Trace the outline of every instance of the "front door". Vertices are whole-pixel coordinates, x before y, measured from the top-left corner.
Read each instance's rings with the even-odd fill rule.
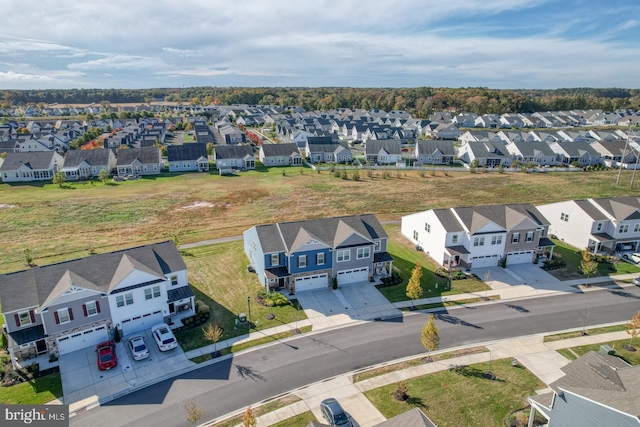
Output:
[[[37,354],[39,354],[46,353],[47,351],[46,341],[44,339],[36,341],[36,348]]]
[[[169,302],[169,311],[170,313],[174,313],[175,311],[175,305],[172,301],[170,304]]]

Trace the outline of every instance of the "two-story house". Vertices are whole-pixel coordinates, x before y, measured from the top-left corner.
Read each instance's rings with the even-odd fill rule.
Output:
[[[173,323],[172,319],[194,312],[194,294],[188,285],[186,267],[174,243],[169,241],[48,265],[36,267],[0,276],[0,299],[9,342],[9,350],[14,362],[40,354],[64,354],[95,345],[113,336],[113,329],[117,327],[123,336],[135,333],[161,322]]]
[[[573,200],[541,205],[537,207],[550,222],[549,232],[575,247],[582,249],[587,248],[595,253],[600,252],[613,253],[623,250],[630,250],[637,251],[640,247],[640,197],[629,196],[625,197],[604,198],[580,200]]]
[[[244,249],[262,285],[271,289],[285,288],[291,293],[329,287],[335,279],[339,285],[368,281],[370,277],[386,277],[391,273],[393,260],[387,251],[388,236],[377,219],[373,214],[348,216],[279,223],[255,226],[244,232]]]
[[[401,233],[414,244],[441,265],[448,267],[462,267],[466,269],[497,266],[504,262],[508,265],[533,262],[540,257],[551,257],[554,245],[547,237],[548,221],[532,204],[511,204],[440,209],[433,209],[402,217]]]

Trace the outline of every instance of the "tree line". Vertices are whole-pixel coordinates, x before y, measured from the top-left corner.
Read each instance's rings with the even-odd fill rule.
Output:
[[[610,111],[622,108],[640,110],[640,89],[604,88],[578,88],[543,90],[529,90],[523,89],[505,90],[491,89],[483,87],[449,88],[420,87],[416,88],[368,88],[334,87],[305,88],[289,87],[191,87],[184,88],[128,89],[100,89],[0,90],[0,105],[4,108],[24,105],[96,103],[147,103],[155,101],[179,102],[185,105],[238,104],[292,106],[299,106],[309,110],[325,110],[339,108],[348,108],[394,110],[406,110],[418,117],[428,117],[431,112],[449,108],[481,114],[492,113],[530,113],[538,111],[552,111],[578,109],[599,109]]]

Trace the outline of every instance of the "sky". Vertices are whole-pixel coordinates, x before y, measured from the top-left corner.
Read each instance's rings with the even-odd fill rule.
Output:
[[[82,1],[2,0],[3,21],[0,27],[0,89],[139,88],[210,86],[375,87],[487,87],[497,89],[548,89],[578,87],[607,87],[640,88],[640,2],[636,0],[359,0],[102,0]]]

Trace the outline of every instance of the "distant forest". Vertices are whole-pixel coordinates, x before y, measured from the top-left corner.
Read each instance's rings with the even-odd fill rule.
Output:
[[[418,117],[428,117],[431,112],[449,108],[481,114],[490,113],[552,111],[578,109],[599,109],[610,111],[622,108],[640,110],[640,89],[602,88],[580,88],[545,90],[498,90],[486,88],[345,88],[341,87],[299,88],[197,87],[187,88],[139,89],[128,90],[122,89],[20,90],[0,90],[0,106],[5,107],[56,103],[63,104],[96,103],[148,103],[154,101],[167,101],[180,102],[187,105],[234,104],[297,106],[310,110],[321,110],[339,108],[351,108],[393,110],[406,110]]]

